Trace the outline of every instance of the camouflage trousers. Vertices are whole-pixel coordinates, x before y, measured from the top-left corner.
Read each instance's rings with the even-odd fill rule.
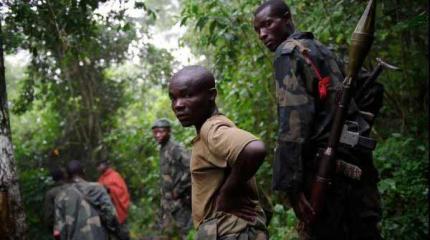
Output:
[[[162,212],[160,221],[159,225],[161,234],[169,239],[177,239],[178,235],[182,239],[186,239],[189,231],[192,227],[191,210],[187,208],[183,207],[177,209],[170,213],[167,211]]]
[[[197,232],[196,240],[268,240],[269,238],[267,232],[256,228],[252,226],[247,226],[244,230],[239,233],[222,236],[218,236],[217,229],[217,219],[215,218],[206,221],[201,224],[198,229]]]
[[[129,230],[127,223],[127,221],[122,224],[120,224],[120,233],[122,238],[129,238],[130,235]],[[109,233],[109,235],[108,239],[111,240],[119,240],[120,238],[114,234],[113,233]]]

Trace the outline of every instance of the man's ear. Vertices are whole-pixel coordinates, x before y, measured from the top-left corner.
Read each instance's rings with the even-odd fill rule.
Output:
[[[286,11],[283,15],[282,17],[287,19],[291,18],[291,14],[290,11]]]
[[[290,11],[286,11],[282,16],[282,18],[285,23],[289,23],[291,20],[291,15]]]
[[[209,90],[209,100],[213,101],[214,103],[217,95],[217,91],[215,87],[210,89]]]

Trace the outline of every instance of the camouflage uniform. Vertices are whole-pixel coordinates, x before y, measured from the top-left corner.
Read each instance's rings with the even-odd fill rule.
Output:
[[[332,53],[324,46],[313,38],[311,33],[296,32],[285,41],[276,50],[274,63],[279,127],[278,136],[278,141],[273,164],[273,186],[274,190],[284,191],[290,196],[302,191],[309,197],[311,183],[318,165],[314,160],[318,150],[326,146],[335,109],[336,93],[340,89],[343,78],[342,70]],[[365,153],[354,150],[340,148],[337,157],[345,161],[359,166],[363,172],[361,180],[357,181],[338,174],[334,177],[333,182],[328,194],[328,198],[321,214],[321,219],[314,229],[306,229],[302,231],[302,239],[381,239],[377,227],[381,214],[379,194],[377,189],[378,173],[373,165],[371,153]],[[303,49],[308,49],[310,58],[319,70],[322,76],[328,76],[332,79],[328,89],[328,97],[323,101],[319,99],[318,86],[318,80],[314,71],[303,55]],[[369,131],[369,125],[359,117],[356,104],[352,102],[349,111],[349,117],[359,122],[362,131]]]
[[[171,235],[175,234],[175,231],[178,231],[182,238],[185,238],[192,226],[191,211],[191,183],[189,166],[190,156],[189,152],[185,148],[171,138],[160,148],[160,163],[161,185],[161,201],[160,226],[162,231],[166,234]],[[174,199],[174,195],[176,195],[176,199]]]
[[[118,234],[120,230],[118,221],[116,215],[115,209],[104,187],[97,183],[87,182],[83,180],[77,180],[57,195],[55,202],[55,216],[54,231],[60,232],[60,239],[65,240],[105,240],[109,239],[109,231],[113,233]]]
[[[209,219],[205,220],[199,227],[196,236],[196,240],[265,240],[269,239],[265,224],[264,222],[257,220],[255,225],[249,225],[238,233],[230,234],[222,236],[218,236],[218,232],[219,218],[223,218],[223,215],[226,216],[229,214],[218,212],[216,217]]]
[[[56,182],[52,188],[46,192],[44,200],[44,222],[48,228],[51,233],[54,225],[54,210],[55,199],[57,195],[67,187],[67,184],[63,182]]]

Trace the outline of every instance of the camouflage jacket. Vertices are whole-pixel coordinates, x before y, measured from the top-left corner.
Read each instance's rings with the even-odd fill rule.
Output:
[[[191,183],[190,170],[189,166],[190,162],[190,153],[180,144],[175,141],[171,137],[166,144],[162,145],[160,149],[160,164],[161,184],[162,204],[162,208],[171,212],[175,211],[177,208],[189,205],[190,208]],[[175,195],[177,199],[173,199]]]
[[[44,199],[44,222],[50,231],[52,231],[54,223],[54,209],[55,199],[57,195],[67,187],[67,184],[63,182],[58,182],[50,189],[46,192]]]
[[[318,147],[325,147],[334,115],[337,92],[341,89],[343,78],[342,70],[336,58],[329,50],[313,37],[312,33],[302,33],[296,31],[276,49],[274,63],[279,128],[278,135],[278,142],[273,165],[273,189],[289,192],[296,192],[303,188],[303,178],[305,169],[313,164],[313,160]],[[317,75],[303,55],[303,51],[307,51],[310,59],[316,66],[322,77],[330,76],[330,80],[326,100],[320,100],[319,96]],[[352,103],[351,111],[355,111],[356,106]]]
[[[115,209],[108,194],[103,186],[97,183],[89,182],[79,179],[70,184],[68,187],[58,194],[55,200],[55,214],[54,231],[59,231],[61,240],[101,240],[108,239],[108,230],[114,232],[120,232],[120,227],[116,215]]]

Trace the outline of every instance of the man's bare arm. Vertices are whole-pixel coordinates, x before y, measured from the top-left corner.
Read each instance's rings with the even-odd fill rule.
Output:
[[[256,215],[255,208],[255,203],[248,200],[248,198],[242,198],[242,196],[252,196],[253,192],[248,182],[255,174],[263,162],[266,155],[266,149],[264,143],[261,141],[252,141],[246,145],[239,155],[231,169],[231,171],[222,187],[221,188],[216,202],[218,211],[228,212],[249,221],[253,221]],[[256,200],[258,196],[254,196]]]

